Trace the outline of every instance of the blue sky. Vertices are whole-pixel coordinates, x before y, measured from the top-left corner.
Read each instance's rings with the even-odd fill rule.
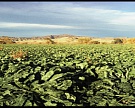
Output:
[[[86,2],[70,2],[72,1],[64,2],[51,2],[47,1],[49,2],[0,2],[0,36],[17,36],[22,37],[37,36],[41,36],[57,34],[68,34],[85,36],[106,37],[135,37],[135,2],[119,2],[90,2],[92,1]]]

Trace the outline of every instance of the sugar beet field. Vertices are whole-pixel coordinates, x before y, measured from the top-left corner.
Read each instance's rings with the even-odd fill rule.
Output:
[[[10,45],[6,44],[2,44],[0,51],[0,106],[135,106],[135,45],[112,45],[114,44],[106,45],[20,45],[12,44]]]

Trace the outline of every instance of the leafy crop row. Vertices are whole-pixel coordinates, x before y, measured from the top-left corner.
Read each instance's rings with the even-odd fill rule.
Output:
[[[18,45],[2,45],[3,48],[0,52],[0,83],[0,101],[0,106],[134,106],[135,104],[135,54],[134,49],[132,45],[76,45],[72,46],[64,45],[63,46],[57,45]],[[10,54],[11,51],[17,51],[21,48],[25,52],[27,52],[27,57],[19,59],[17,58],[13,58]]]

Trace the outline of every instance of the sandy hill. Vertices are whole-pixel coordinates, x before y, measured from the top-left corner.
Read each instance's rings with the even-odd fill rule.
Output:
[[[110,43],[115,40],[114,39],[113,37],[98,38],[90,36],[79,36],[67,34],[61,34],[59,35],[52,35],[42,36],[26,37],[10,37],[13,41],[19,44],[41,44],[50,43],[54,42],[58,44],[74,44],[78,43],[78,40],[81,39],[91,39],[91,41],[97,41],[101,43]]]

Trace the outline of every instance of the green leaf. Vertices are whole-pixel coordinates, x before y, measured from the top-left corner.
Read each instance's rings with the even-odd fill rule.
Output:
[[[57,106],[57,104],[55,103],[51,103],[50,101],[46,101],[48,102],[44,103],[45,106]]]
[[[50,70],[52,71],[48,71],[41,79],[45,81],[47,81],[54,73],[54,71]]]
[[[25,72],[25,73],[22,74],[22,77],[25,78],[29,75],[29,74]]]
[[[106,106],[107,100],[103,99],[101,100],[103,101],[97,102],[99,103],[95,106]]]
[[[135,78],[135,68],[133,66],[132,69],[129,73],[129,77],[131,77]]]
[[[85,79],[85,77],[81,76],[83,77],[79,77],[79,81],[80,80],[84,81]]]
[[[127,79],[123,78],[121,78],[121,82],[127,82]]]
[[[133,81],[132,86],[134,90],[135,88],[135,81]]]
[[[23,84],[19,82],[19,79],[17,78],[15,78],[14,81],[17,86],[21,88],[23,87]]]
[[[58,84],[57,89],[65,90],[69,89],[67,88],[69,87],[72,85],[72,81],[70,80],[64,80],[60,86]]]
[[[42,68],[38,66],[35,68],[35,72],[39,72],[41,69]]]
[[[10,72],[16,72],[17,71],[17,67],[12,63],[9,63],[9,67],[8,65]]]
[[[31,104],[30,100],[27,100],[26,104],[23,106],[32,106],[32,102]]]
[[[21,60],[20,56],[19,58],[17,58],[18,61],[22,61]]]
[[[67,100],[63,100],[64,105],[67,106],[72,106],[72,102],[71,102]]]
[[[44,89],[39,87],[37,91],[39,91],[36,93],[44,94],[45,90]]]
[[[117,99],[113,99],[108,103],[110,107],[111,106],[117,106],[118,104],[116,100]]]
[[[28,79],[31,81],[35,79],[35,75],[31,75]]]
[[[10,91],[8,90],[6,90],[3,95],[8,95],[6,94],[11,95]]]
[[[8,65],[7,64],[3,64],[1,67],[1,69],[2,71],[8,69]]]
[[[111,86],[115,84],[109,79],[103,79],[103,83],[104,82]]]
[[[88,68],[85,72],[89,74],[91,76],[95,77],[95,75],[91,70],[91,68]]]
[[[0,99],[3,99],[3,96],[0,96]]]
[[[27,89],[25,90],[30,90],[30,89],[27,85],[23,84],[22,87],[23,88]]]
[[[67,99],[74,100],[75,102],[76,98],[74,95],[67,93],[65,93],[65,94],[67,98]]]
[[[81,69],[84,69],[86,67],[87,68],[88,67],[88,63],[87,62],[83,62],[85,63],[76,64],[76,66],[80,66]]]
[[[90,90],[86,92],[87,96],[92,96],[93,94],[93,90]]]
[[[63,72],[62,74],[56,74],[48,81],[52,81],[62,77],[63,76]]]
[[[16,106],[22,106],[25,100],[24,101],[23,94],[21,94],[15,99],[16,103],[13,105]]]

